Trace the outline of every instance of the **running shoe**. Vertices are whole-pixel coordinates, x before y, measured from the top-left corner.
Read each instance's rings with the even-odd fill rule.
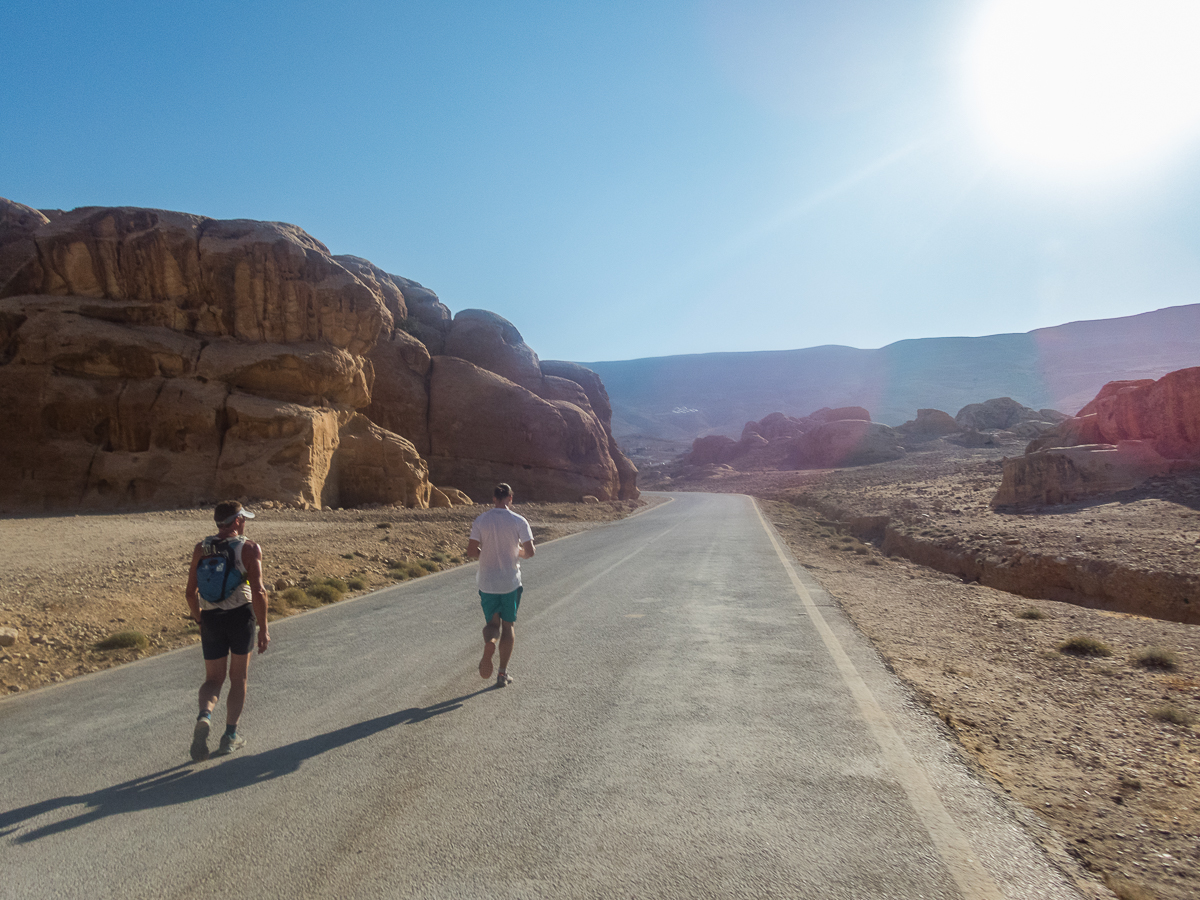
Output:
[[[505,671],[500,671],[497,678],[496,685],[498,687],[505,687],[513,682],[512,676]]]
[[[224,734],[221,739],[216,755],[228,755],[236,751],[245,745],[246,739],[237,734]]]
[[[203,761],[209,758],[209,752],[207,744],[211,723],[207,717],[199,717],[195,724],[190,751],[191,759],[195,762]]]

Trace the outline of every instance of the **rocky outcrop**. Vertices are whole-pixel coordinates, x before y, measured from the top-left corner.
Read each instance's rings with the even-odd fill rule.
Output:
[[[1036,410],[1026,407],[1009,397],[1003,397],[965,406],[955,415],[955,421],[962,430],[983,432],[994,431],[1012,431],[1018,427],[1025,426],[1024,430],[1029,431],[1027,423],[1034,423],[1034,433],[1046,430],[1068,417],[1054,410]]]
[[[827,468],[864,465],[902,458],[905,454],[899,434],[889,426],[860,420],[838,420],[825,423],[795,439],[786,461],[790,467],[796,469]]]
[[[1156,381],[1141,380],[1110,383],[1073,418],[1068,418],[1029,444],[1023,457],[1005,460],[1001,487],[992,502],[994,506],[1062,503],[1137,486],[1151,477],[1191,469],[1200,465],[1200,366],[1169,373]]]
[[[960,432],[964,429],[954,418],[944,411],[935,409],[918,409],[917,417],[898,426],[896,430],[909,437],[931,439]]]
[[[454,356],[435,356],[431,369],[429,466],[434,482],[455,484],[472,497],[488,497],[495,483],[509,481],[520,498],[532,500],[577,499],[587,493],[602,499],[619,499],[621,492],[620,476],[609,452],[609,436],[592,412],[565,400],[547,400],[497,374]]]
[[[225,497],[268,499],[300,506],[392,504],[425,507],[433,496],[429,460],[436,459],[441,482],[460,486],[439,496],[454,504],[468,491],[489,497],[494,480],[510,480],[526,499],[576,499],[585,492],[609,499],[637,497],[636,471],[617,449],[608,427],[612,411],[599,379],[583,367],[545,374],[515,328],[490,312],[468,311],[459,326],[432,291],[353,256],[332,257],[324,245],[291,224],[217,220],[176,212],[128,208],[85,208],[52,216],[0,200],[0,407],[10,431],[23,437],[0,448],[7,477],[0,485],[0,510],[15,512],[194,505]],[[480,359],[470,375],[451,376],[463,362],[443,355],[448,343],[456,353]],[[487,342],[498,334],[507,343],[495,354]],[[520,441],[509,430],[515,422],[522,428]]]

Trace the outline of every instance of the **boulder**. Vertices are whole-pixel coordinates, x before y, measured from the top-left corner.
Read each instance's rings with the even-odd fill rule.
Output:
[[[898,426],[897,430],[910,437],[931,439],[961,432],[962,428],[954,418],[944,411],[935,409],[918,409],[916,418]]]
[[[794,469],[827,468],[863,465],[897,459],[905,455],[900,436],[895,430],[886,425],[857,420],[834,420],[818,426],[795,439],[791,445],[785,464]]]
[[[425,345],[415,337],[397,328],[387,340],[380,341],[368,356],[374,371],[374,381],[371,401],[364,411],[366,415],[383,428],[404,436],[425,456],[430,452],[429,423],[429,373],[431,365],[431,356]]]
[[[445,341],[444,354],[465,360],[480,368],[485,369],[538,394],[543,376],[537,355],[525,343],[519,331],[503,317],[485,310],[465,309],[456,314]]]
[[[965,406],[955,416],[956,423],[964,430],[987,431],[1007,430],[1017,423],[1028,421],[1042,421],[1042,414],[1036,410],[1026,407],[1009,397],[1003,397]]]
[[[798,419],[777,412],[768,415],[756,423],[748,423],[743,430],[743,437],[748,433],[756,433],[768,441],[796,438],[803,434],[806,429],[806,423]]]
[[[1151,477],[1172,472],[1172,465],[1144,441],[1124,441],[1117,444],[1097,444],[1038,451],[1004,461],[1001,485],[991,503],[993,507],[1066,503],[1092,496],[1133,488]]]
[[[474,501],[465,493],[457,488],[443,487],[437,489],[445,496],[452,506],[470,505],[474,505]]]
[[[340,427],[332,465],[332,476],[325,486],[323,501],[324,505],[361,506],[379,504],[423,508],[433,505],[431,500],[434,489],[429,482],[427,464],[409,441],[372,423],[364,414],[352,414]]]
[[[455,356],[441,356],[433,358],[430,383],[430,470],[434,483],[453,483],[474,496],[490,496],[495,483],[509,482],[520,499],[553,500],[589,493],[606,500],[620,498],[619,474],[608,449],[610,436],[592,412],[565,401],[547,401],[521,385]]]
[[[711,435],[697,438],[693,441],[692,450],[684,459],[685,464],[692,465],[723,464],[734,458],[740,445],[725,435]]]
[[[0,647],[9,647],[14,645],[17,641],[19,637],[19,631],[15,628],[4,626],[0,628]]]

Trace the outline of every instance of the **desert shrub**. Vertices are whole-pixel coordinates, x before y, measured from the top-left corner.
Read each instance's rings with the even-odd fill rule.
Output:
[[[1048,614],[1037,608],[1031,607],[1020,610],[1016,614],[1017,618],[1028,620],[1041,620],[1049,618]]]
[[[441,571],[441,564],[432,559],[419,559],[416,564],[427,572],[431,573]]]
[[[444,551],[437,551],[432,553],[430,558],[434,561],[444,564],[449,561],[449,557]]]
[[[345,559],[350,560],[354,559],[354,554],[352,553],[346,553],[341,555],[341,557]]]
[[[365,579],[360,576],[355,576],[348,579],[347,584],[350,590],[359,591],[367,589],[368,585]]]
[[[335,576],[328,576],[313,581],[310,586],[321,584],[327,585],[331,587],[335,590],[343,594],[347,592],[349,588],[345,581]]]
[[[1083,657],[1107,657],[1112,655],[1113,651],[1100,640],[1086,635],[1078,635],[1069,638],[1058,647],[1059,651],[1063,653]]]
[[[96,644],[97,649],[102,650],[133,649],[146,649],[149,645],[149,638],[143,633],[136,630],[128,630],[111,634]]]
[[[399,581],[406,581],[410,576],[406,568],[395,567],[388,570],[388,576],[394,580]]]
[[[321,605],[321,601],[303,589],[298,587],[292,587],[283,592],[283,597],[290,608],[299,609],[312,609]]]
[[[1194,723],[1195,719],[1188,711],[1168,703],[1151,711],[1151,715],[1156,720],[1185,727],[1190,726]]]
[[[320,602],[325,604],[334,603],[341,600],[344,592],[340,591],[332,585],[324,582],[311,584],[307,589],[307,594]]]
[[[1170,651],[1160,647],[1148,647],[1138,652],[1135,658],[1135,663],[1139,666],[1150,669],[1157,669],[1165,671],[1173,671],[1177,669],[1178,663],[1176,655]]]

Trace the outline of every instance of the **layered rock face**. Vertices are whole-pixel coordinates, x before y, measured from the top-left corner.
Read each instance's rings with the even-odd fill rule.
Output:
[[[1005,461],[1002,484],[993,501],[993,506],[1064,503],[1098,494],[1135,487],[1150,478],[1200,466],[1200,366],[1171,372],[1156,381],[1144,380],[1108,383],[1075,417],[1070,417],[1029,444],[1024,456]]]
[[[291,224],[217,220],[182,213],[130,208],[86,208],[50,217],[0,199],[0,406],[11,436],[0,451],[7,477],[0,484],[0,509],[11,512],[165,507],[237,496],[304,506],[388,504],[428,507],[435,483],[452,485],[438,495],[446,502],[462,501],[462,488],[484,500],[495,480],[510,480],[525,498],[636,497],[636,470],[621,457],[587,395],[604,395],[585,375],[542,375],[535,355],[517,338],[511,355],[533,360],[529,371],[488,371],[506,361],[483,358],[480,365],[443,355],[449,338],[466,348],[480,316],[464,316],[461,330],[433,292],[354,257],[332,257],[324,245]]]

